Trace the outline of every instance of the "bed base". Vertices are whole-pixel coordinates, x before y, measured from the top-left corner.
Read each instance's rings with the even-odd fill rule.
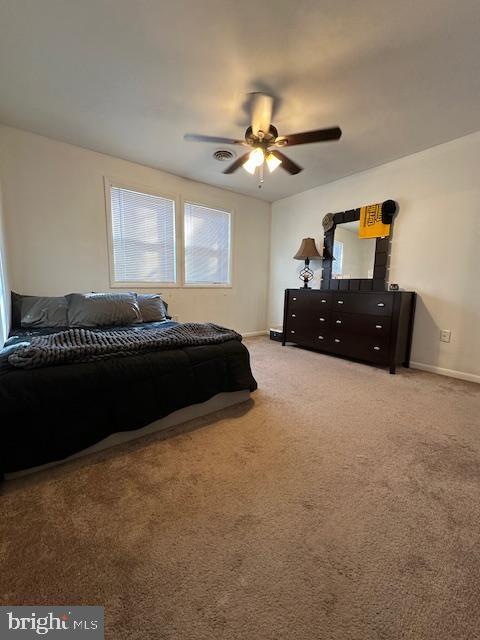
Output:
[[[129,431],[115,433],[89,447],[63,459],[42,465],[5,474],[4,478],[8,480],[17,478],[41,471],[90,454],[101,451],[138,438],[168,429],[196,418],[201,417],[225,408],[248,401],[251,395],[249,389],[240,391],[219,393],[203,403],[188,406],[174,412],[142,428]]]

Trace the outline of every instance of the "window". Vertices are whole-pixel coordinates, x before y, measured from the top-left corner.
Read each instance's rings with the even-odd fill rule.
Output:
[[[174,284],[176,279],[175,232],[175,200],[116,186],[110,186],[111,218],[112,284],[127,286],[138,284]]]
[[[334,239],[333,255],[334,259],[332,263],[332,274],[334,277],[342,274],[343,268],[343,242],[335,240]]]
[[[177,219],[176,200],[137,188],[110,182],[105,178],[107,205],[111,204],[107,216],[109,233],[111,285],[115,287],[145,287],[172,286],[231,287],[231,242],[232,212],[191,202],[184,202],[183,219],[183,230],[184,244],[177,253],[178,227],[182,227],[181,220]],[[178,269],[177,261],[183,260],[183,269]],[[183,272],[183,281],[179,282],[178,274]]]
[[[185,284],[190,285],[223,286],[229,286],[231,282],[230,272],[231,230],[231,212],[220,210],[197,204],[185,203],[184,208],[185,274]]]

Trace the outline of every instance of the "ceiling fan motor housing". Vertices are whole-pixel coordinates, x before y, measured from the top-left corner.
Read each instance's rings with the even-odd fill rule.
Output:
[[[278,136],[278,132],[275,126],[271,124],[267,133],[261,132],[263,134],[261,136],[255,135],[252,130],[252,128],[250,125],[246,130],[245,135],[245,139],[247,143],[253,146],[259,146],[260,143],[266,146],[273,144],[275,140]]]

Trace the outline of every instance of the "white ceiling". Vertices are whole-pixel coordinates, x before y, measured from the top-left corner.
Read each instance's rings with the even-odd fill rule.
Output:
[[[250,195],[273,201],[480,129],[480,2],[476,0],[237,0],[0,0],[0,122]],[[277,168],[259,191],[254,178],[242,170],[228,177],[221,172],[225,166],[211,158],[216,145],[184,142],[184,132],[241,137],[249,121],[244,110],[247,92],[265,90],[280,98],[273,122],[282,134],[339,124],[345,132],[341,141],[294,147],[287,153],[306,170],[294,177]]]

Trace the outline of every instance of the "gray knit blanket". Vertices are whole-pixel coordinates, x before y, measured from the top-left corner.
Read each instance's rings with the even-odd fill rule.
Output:
[[[107,358],[134,355],[152,351],[175,349],[185,347],[218,344],[231,340],[241,341],[241,335],[234,331],[211,323],[200,324],[194,323],[183,323],[167,329],[147,329],[140,332],[134,329],[95,331],[79,328],[74,328],[49,335],[33,337],[28,346],[19,347],[8,358],[9,364],[17,368],[30,369],[54,365],[93,361]]]

